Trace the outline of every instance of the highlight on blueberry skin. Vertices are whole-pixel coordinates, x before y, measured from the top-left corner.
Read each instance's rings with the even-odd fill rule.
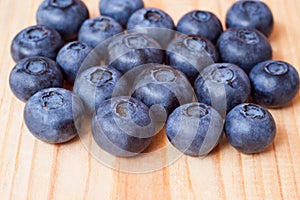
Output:
[[[100,64],[100,59],[97,55],[93,53],[93,49],[91,47],[84,43],[78,41],[74,41],[67,44],[62,48],[59,51],[56,59],[57,63],[61,68],[63,72],[65,78],[69,83],[74,84],[76,77],[78,72],[81,67],[85,67],[96,66]]]
[[[38,24],[42,24],[55,29],[59,32],[64,40],[68,41],[76,38],[81,25],[85,20],[89,18],[89,12],[85,4],[80,0],[44,0],[40,5],[37,11],[36,15],[36,19]]]
[[[175,30],[175,25],[171,16],[162,10],[155,8],[142,8],[144,9],[140,9],[133,13],[129,19],[127,24],[127,28],[129,33],[134,32],[143,33],[148,35],[157,41],[163,48],[166,47],[173,38],[176,32],[171,30]]]
[[[164,114],[170,114],[174,109],[180,105],[192,102],[194,95],[193,89],[185,75],[181,72],[169,66],[163,65],[153,65],[151,66],[146,66],[144,70],[136,77],[134,85],[131,92],[132,96],[137,99],[141,101],[149,107],[156,105],[160,105],[163,109]]]
[[[223,62],[235,64],[240,67],[248,74],[255,65],[261,62],[272,59],[272,48],[267,38],[260,32],[254,29],[244,28],[230,28],[223,32],[218,40],[217,45],[217,49]]]
[[[80,128],[80,122],[82,117],[83,111],[83,106],[80,98],[74,95],[70,91],[60,88],[48,88],[38,92],[30,98],[27,102],[25,106],[24,113],[24,120],[27,127],[32,134],[38,139],[45,142],[54,144],[67,142],[76,137]]]
[[[57,54],[59,50],[64,44],[64,42],[61,37],[59,33],[54,29],[44,25],[34,25],[36,26],[31,26],[20,31],[14,38],[11,44],[11,55],[15,62],[19,62],[22,59],[29,57],[36,56],[40,56],[47,57],[51,59],[55,60]]]
[[[196,95],[198,101],[206,104],[211,105],[223,116],[235,106],[241,103],[248,101],[251,94],[251,88],[250,81],[246,73],[242,69],[235,65],[230,63],[217,63],[209,66],[200,72],[200,74],[196,80],[194,86]]]
[[[265,150],[271,145],[275,137],[276,133],[276,125],[274,119],[269,111],[260,106],[255,104],[245,103],[246,104],[241,104],[235,107],[230,111],[226,117],[225,126],[225,133],[228,140],[231,145],[236,149],[241,152],[245,154],[251,154],[263,152]]]
[[[199,10],[194,10],[190,12],[189,12],[182,17],[179,21],[177,25],[177,31],[184,34],[201,36],[206,38],[215,44],[223,31],[223,28],[221,23],[217,16],[211,12],[207,11]]]
[[[129,34],[122,34],[115,38],[110,41],[109,42],[107,53],[106,63],[110,66],[115,68],[124,74],[131,70],[135,67],[145,64],[152,63],[156,63],[161,64],[165,61],[165,56],[164,52],[159,44],[155,40],[144,34],[136,33],[131,33]]]
[[[286,105],[292,101],[298,93],[299,89],[299,75],[297,71],[293,66],[288,63],[283,61],[274,60],[270,60],[257,64],[251,71],[249,76],[252,86],[252,95],[255,102],[259,104],[267,107],[276,108],[282,107]]]
[[[59,66],[52,60],[48,58],[44,57],[30,57],[22,60],[14,67],[10,73],[9,80],[10,89],[18,99],[25,102],[32,96],[37,92],[43,89],[54,87],[63,87],[64,80],[62,72]]]
[[[101,47],[100,51],[107,51],[104,47],[104,45],[100,45],[103,42],[109,38],[115,35],[124,31],[122,27],[118,22],[111,18],[106,16],[101,16],[99,17],[91,18],[84,21],[84,22],[80,28],[78,35],[78,40],[81,42],[85,43],[89,46],[96,48],[99,44]]]
[[[128,21],[128,20],[133,13],[138,10],[143,8],[144,6],[143,0],[100,0],[99,4],[99,8],[101,15],[107,16],[112,18],[119,22],[125,29]]]
[[[121,157],[127,157],[136,156],[147,148],[150,144],[155,133],[155,123],[151,120],[148,107],[140,101],[134,98],[122,96],[124,97],[116,97],[105,101],[101,103],[92,120],[92,132],[95,142],[105,151],[113,155]]]
[[[96,66],[88,68],[79,74],[75,82],[73,90],[75,94],[79,96],[82,100],[85,106],[86,110],[86,114],[91,115],[96,111],[101,103],[106,100],[112,98],[112,96],[119,96],[126,95],[128,90],[127,88],[127,84],[125,79],[120,80],[122,74],[117,70],[111,67],[103,66]]]
[[[272,31],[273,31],[274,23],[273,15],[270,9],[264,2],[255,0],[240,0],[242,1],[237,1],[231,6],[227,12],[226,17],[226,27],[229,28],[238,28],[236,27],[252,28],[256,29],[261,32],[265,35],[267,36],[271,35]]]
[[[222,137],[223,133],[223,129],[224,121],[220,114],[213,108],[205,104],[201,103],[191,103],[189,104],[182,105],[174,110],[168,119],[166,126],[166,133],[169,140],[173,146],[183,153],[188,155],[195,156],[204,156],[211,152],[214,148],[219,142]]]
[[[216,49],[212,43],[204,37],[193,35],[181,35],[172,40],[168,46],[166,50],[166,64],[175,68],[181,71],[188,77],[189,81],[193,84],[195,80],[198,76],[200,71],[206,67],[214,63],[219,61],[219,55]]]

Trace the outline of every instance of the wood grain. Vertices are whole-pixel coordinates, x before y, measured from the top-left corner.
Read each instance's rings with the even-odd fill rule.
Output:
[[[0,128],[0,199],[52,199],[133,199],[179,199],[252,199],[300,199],[300,95],[285,109],[271,110],[277,123],[278,129],[277,136],[273,145],[266,151],[257,155],[243,155],[234,150],[225,140],[208,156],[203,159],[184,156],[168,167],[151,173],[141,174],[133,174],[120,172],[106,167],[93,158],[86,150],[78,138],[66,145],[49,145],[36,140],[28,131],[24,124],[22,115],[24,104],[15,98],[10,91],[8,83],[9,72],[15,66],[10,55],[10,42],[17,32],[26,27],[35,24],[35,12],[41,0],[20,1],[16,0],[0,0]],[[299,26],[300,12],[300,0],[264,0],[272,9],[275,19],[275,30],[270,39],[274,52],[274,59],[278,59],[288,61],[300,71],[300,30]],[[194,9],[210,10],[222,19],[223,25],[226,11],[234,0],[145,0],[146,7],[158,7],[168,12],[176,22],[185,13]],[[84,0],[88,7],[93,17],[98,15],[98,0]]]

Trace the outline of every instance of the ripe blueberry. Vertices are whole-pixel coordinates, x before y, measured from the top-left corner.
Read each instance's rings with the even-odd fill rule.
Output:
[[[131,97],[117,97],[102,102],[92,120],[92,133],[95,141],[102,149],[111,154],[121,157],[127,157],[134,156],[146,149],[149,145],[155,133],[155,125],[151,119],[149,113],[149,108],[144,104],[138,100]]]
[[[40,5],[37,11],[36,18],[38,24],[42,24],[55,29],[59,32],[64,40],[71,40],[76,38],[80,27],[83,22],[89,17],[89,13],[87,8],[84,3],[80,0],[44,0]]]
[[[15,96],[21,100],[25,102],[33,95],[37,92],[41,90],[46,88],[57,87],[63,87],[63,75],[61,70],[54,61],[48,58],[44,57],[30,57],[22,60],[13,68],[10,74],[9,81],[10,87]]]
[[[201,71],[199,76],[196,80],[194,86],[198,101],[212,106],[223,115],[237,105],[245,102],[249,99],[251,92],[251,88],[249,79],[246,73],[242,69],[237,66],[233,64],[227,63],[217,63],[207,67],[202,71]]]
[[[222,25],[220,21],[216,15],[208,11],[194,10],[184,15],[179,21],[177,25],[177,31],[188,35],[195,35],[202,36],[208,39],[213,43],[216,43],[218,38],[223,31]]]
[[[272,48],[267,38],[263,34],[258,31],[254,29],[244,28],[231,28],[224,31],[218,40],[217,44],[217,48],[224,63],[225,62],[232,63],[237,65],[243,69],[248,74],[254,66],[258,63],[272,58]]]
[[[228,140],[231,145],[239,151],[246,154],[258,153],[264,151],[273,141],[275,137],[276,131],[276,127],[275,122],[271,114],[267,110],[262,107],[258,105],[252,104],[241,104],[237,106],[230,111],[226,117],[225,126],[225,133]]]
[[[210,41],[205,38],[200,36],[188,35],[181,35],[177,37],[168,45],[166,53],[166,64],[175,68],[183,72],[187,76],[192,84],[198,76],[200,71],[207,66],[219,61],[219,55],[214,46]]]
[[[213,149],[219,142],[222,137],[223,133],[223,120],[219,113],[213,108],[205,104],[201,103],[189,103],[191,104],[186,104],[179,107],[174,110],[168,119],[166,127],[166,131],[169,141],[179,150],[184,153],[188,155],[195,156],[202,156],[206,155],[213,150]]]
[[[100,62],[100,58],[98,59],[96,55],[92,51],[93,49],[84,43],[76,41],[67,44],[60,50],[58,54],[56,59],[58,64],[62,69],[65,78],[69,83],[73,84],[75,81],[76,76],[81,66],[87,67],[90,66],[96,66],[101,63]]]
[[[34,56],[41,56],[50,58],[55,60],[57,54],[60,48],[64,45],[64,41],[62,39],[60,35],[56,30],[51,28],[44,25],[35,25],[37,26],[32,26],[24,29],[17,34],[14,38],[11,45],[11,54],[15,62],[19,62],[23,58]]]
[[[48,143],[61,143],[66,142],[74,138],[77,134],[77,128],[81,128],[79,123],[82,116],[83,106],[81,100],[77,96],[73,95],[70,91],[60,88],[48,88],[38,92],[30,98],[26,104],[24,111],[24,118],[26,125],[31,133],[38,139]]]
[[[255,0],[241,0],[243,1],[238,1],[233,4],[227,12],[226,17],[226,27],[229,28],[239,27],[250,28],[254,28],[261,32],[265,35],[268,36],[272,33],[274,24],[273,17],[271,10],[269,8],[264,2]]]
[[[166,47],[171,40],[173,39],[174,35],[174,34],[175,26],[173,21],[171,17],[165,12],[159,9],[155,8],[144,8],[139,10],[132,14],[128,21],[127,28],[130,32],[137,32],[147,34],[158,42],[162,47]]]
[[[153,39],[146,35],[137,33],[133,33],[129,34],[120,35],[117,39],[111,41],[108,47],[108,54],[106,62],[111,66],[115,68],[124,74],[129,71],[135,67],[145,64],[150,63],[156,63],[160,64],[164,62],[165,56],[164,58],[164,53],[161,49],[160,45]]]
[[[298,73],[294,67],[286,62],[273,60],[270,60],[257,64],[251,71],[249,75],[252,86],[252,95],[254,99],[258,104],[268,107],[281,107],[289,103],[297,94],[299,90],[299,77]]]
[[[143,8],[144,6],[143,0],[100,0],[99,7],[101,15],[107,16],[112,18],[119,22],[124,28],[126,27],[128,20],[133,13],[139,9]]]

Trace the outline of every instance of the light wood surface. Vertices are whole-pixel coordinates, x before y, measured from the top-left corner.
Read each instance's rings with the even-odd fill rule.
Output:
[[[8,82],[9,72],[15,66],[10,54],[10,43],[15,34],[27,26],[35,24],[35,13],[41,0],[0,0],[0,200],[13,199],[50,199],[62,199],[66,200],[75,199],[127,199],[131,200],[138,199],[148,200],[171,199],[183,200],[188,199],[226,199],[230,200],[239,199],[289,199],[293,200],[300,199],[300,95],[285,109],[271,110],[277,123],[278,131],[274,144],[265,152],[257,155],[243,155],[234,150],[225,139],[210,155],[203,159],[184,156],[170,166],[151,173],[141,174],[132,174],[115,171],[103,165],[90,156],[78,138],[71,142],[63,145],[51,145],[38,141],[30,134],[25,125],[22,116],[24,104],[15,98],[10,91]],[[300,0],[264,0],[272,9],[275,19],[275,31],[270,38],[274,53],[274,59],[279,59],[287,61],[296,67],[300,73]],[[198,9],[213,11],[224,22],[226,11],[234,0],[145,0],[145,6],[161,8],[170,14],[176,23],[182,15],[191,10]],[[98,0],[84,0],[88,7],[92,17],[99,15]],[[133,165],[140,165],[132,160]],[[162,137],[157,138],[156,143]]]

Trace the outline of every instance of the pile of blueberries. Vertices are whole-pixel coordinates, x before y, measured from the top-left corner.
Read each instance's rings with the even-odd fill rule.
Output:
[[[273,141],[276,134],[276,126],[273,117],[264,107],[275,108],[286,106],[299,92],[299,75],[293,66],[284,61],[272,60],[272,48],[267,38],[272,33],[274,24],[272,13],[264,2],[253,0],[240,0],[232,5],[226,15],[226,28],[225,32],[218,17],[209,11],[194,10],[184,15],[176,26],[170,16],[162,10],[154,8],[144,8],[143,0],[100,0],[99,7],[101,16],[90,19],[88,9],[81,0],[45,0],[40,4],[36,15],[37,25],[26,28],[17,34],[11,43],[11,53],[16,65],[11,72],[9,80],[10,87],[15,96],[26,103],[24,111],[24,120],[31,133],[40,140],[50,143],[61,143],[69,141],[77,135],[84,117],[92,116],[92,134],[95,141],[103,150],[117,156],[124,157],[133,156],[142,152],[148,147],[156,133],[165,125],[168,139],[176,148],[187,155],[198,156],[207,155],[220,141],[224,132],[230,144],[244,154],[263,152]],[[73,86],[73,92],[63,88],[66,81]]]

